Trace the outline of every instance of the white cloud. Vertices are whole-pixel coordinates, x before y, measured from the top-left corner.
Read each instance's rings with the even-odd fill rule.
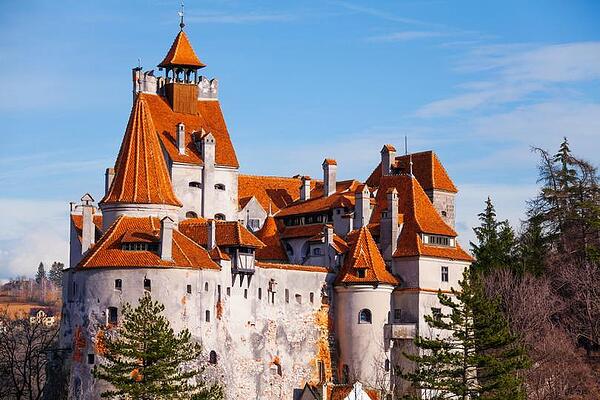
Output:
[[[58,201],[38,201],[26,199],[0,199],[0,218],[3,222],[3,228],[0,232],[0,278],[7,278],[18,275],[33,275],[40,261],[49,266],[54,261],[60,261],[66,264],[68,260],[68,204]]]
[[[521,45],[505,45],[480,47],[470,52],[458,66],[457,71],[465,73],[482,73],[490,75],[487,79],[464,83],[458,87],[466,92],[427,104],[419,109],[416,114],[423,117],[452,115],[460,111],[471,110],[485,106],[501,104],[522,100],[534,94],[542,93],[557,89],[559,84],[589,81],[600,79],[600,42],[576,42],[565,44],[540,46],[536,47]]]
[[[419,39],[431,38],[436,37],[445,36],[445,34],[441,32],[431,31],[404,31],[400,32],[395,32],[383,35],[377,36],[373,36],[367,39],[370,41],[379,42],[404,42]]]

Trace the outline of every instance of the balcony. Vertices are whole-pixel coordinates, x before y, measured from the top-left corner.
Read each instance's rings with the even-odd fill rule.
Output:
[[[417,329],[415,323],[392,323],[385,325],[385,334],[387,338],[391,340],[398,339],[409,339],[411,340],[415,338],[417,334]]]
[[[255,261],[253,252],[251,253],[242,252],[238,249],[235,249],[233,253],[232,262],[232,271],[235,273],[250,275],[255,272]]]

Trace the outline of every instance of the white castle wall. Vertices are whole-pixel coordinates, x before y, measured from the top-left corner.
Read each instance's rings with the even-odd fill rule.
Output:
[[[269,399],[292,398],[293,389],[316,377],[316,358],[323,340],[323,327],[317,320],[319,313],[323,314],[321,292],[327,273],[258,268],[249,281],[247,276],[241,282],[238,274],[233,281],[230,267],[226,265],[221,271],[209,270],[143,268],[108,268],[84,270],[68,273],[65,279],[65,301],[61,344],[71,347],[78,326],[82,326],[86,341],[81,362],[73,361],[72,380],[79,378],[79,383],[72,381],[71,389],[80,389],[81,393],[72,393],[72,398],[97,399],[102,388],[90,377],[91,366],[86,363],[87,354],[94,353],[94,345],[98,332],[106,323],[108,307],[118,307],[120,316],[122,304],[126,302],[133,304],[144,294],[144,278],[151,279],[151,296],[165,305],[165,313],[175,330],[188,328],[196,339],[201,341],[207,354],[213,349],[218,355],[218,364],[209,368],[208,373],[224,381],[228,398],[254,398]],[[122,279],[122,291],[115,290],[114,279]],[[192,284],[192,294],[187,294],[187,284]],[[206,310],[211,314],[206,321]]]

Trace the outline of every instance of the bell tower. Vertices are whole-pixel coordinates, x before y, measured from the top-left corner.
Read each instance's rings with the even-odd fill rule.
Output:
[[[198,76],[198,70],[206,66],[200,60],[193,49],[189,40],[184,30],[185,25],[184,20],[183,6],[180,14],[180,31],[177,35],[170,49],[164,59],[158,66],[160,70],[165,70],[165,94],[173,111],[180,113],[191,114],[197,114],[198,85],[199,81]]]

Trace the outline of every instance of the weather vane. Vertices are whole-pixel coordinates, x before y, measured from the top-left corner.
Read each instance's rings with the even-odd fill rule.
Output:
[[[178,13],[178,14],[180,17],[180,23],[179,25],[182,31],[185,26],[184,19],[184,1],[182,0],[181,5],[181,9]]]

